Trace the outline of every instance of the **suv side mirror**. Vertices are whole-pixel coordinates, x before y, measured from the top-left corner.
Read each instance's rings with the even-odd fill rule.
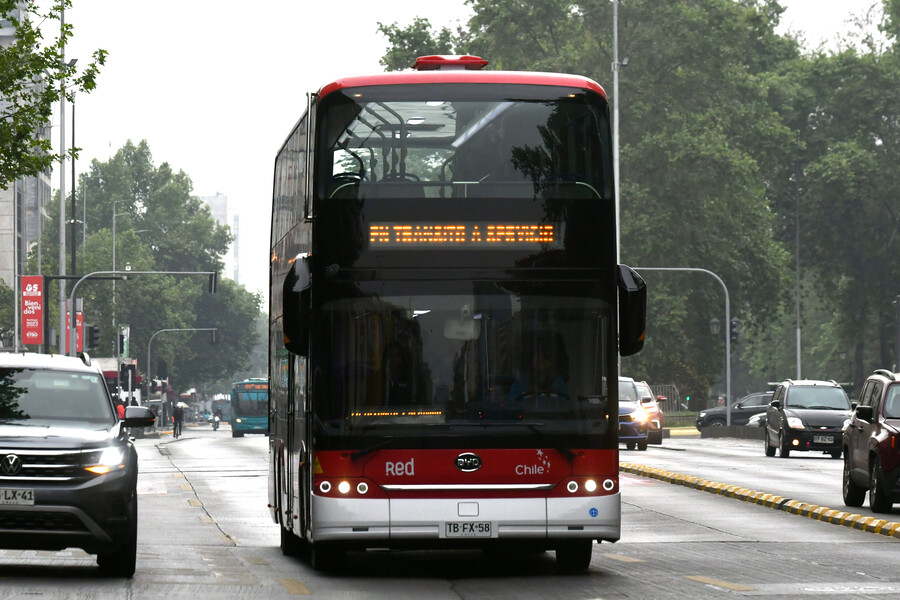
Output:
[[[872,421],[874,415],[874,411],[872,406],[868,405],[860,405],[856,407],[856,414],[857,418],[866,421]]]
[[[659,402],[665,402],[667,401],[667,397],[663,395],[658,395],[656,399],[658,403]]]
[[[153,425],[155,421],[155,417],[152,411],[148,408],[144,406],[127,406],[125,409],[125,417],[123,421],[124,428],[138,428],[149,427]]]
[[[769,406],[770,406],[775,409],[781,409],[782,405],[782,404],[780,400],[774,400],[770,402]]]

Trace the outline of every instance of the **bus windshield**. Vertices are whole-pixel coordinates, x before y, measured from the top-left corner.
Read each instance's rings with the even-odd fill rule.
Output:
[[[583,186],[584,193],[596,198],[612,198],[609,163],[601,158],[608,153],[605,115],[598,114],[605,108],[605,100],[590,91],[549,86],[422,84],[413,86],[401,85],[343,89],[323,98],[323,120],[319,142],[318,198],[385,197],[444,198],[533,197],[548,185],[569,184]]]
[[[609,431],[608,391],[603,372],[610,306],[603,302],[599,282],[565,281],[432,282],[358,281],[355,294],[328,301],[321,308],[322,326],[318,334],[328,360],[316,382],[320,396],[329,400],[315,406],[323,435],[345,439],[341,445],[370,436],[421,437],[415,443],[441,446],[448,437],[489,436],[491,440],[526,437],[533,445],[535,436],[585,436],[577,443],[591,448],[591,439]]]

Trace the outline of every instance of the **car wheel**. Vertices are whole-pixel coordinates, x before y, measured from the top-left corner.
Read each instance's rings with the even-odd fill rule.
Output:
[[[861,507],[865,501],[866,489],[858,485],[853,481],[851,476],[850,457],[845,452],[843,466],[843,483],[842,488],[844,504],[851,507]]]
[[[891,512],[892,504],[886,493],[883,483],[884,479],[880,463],[880,459],[876,457],[871,463],[870,467],[869,490],[869,500],[871,511],[878,513],[886,513]]]
[[[132,497],[129,503],[127,522],[121,537],[110,551],[98,553],[97,560],[98,566],[105,575],[116,577],[132,578],[136,569],[137,525],[138,517],[136,488],[132,493]]]
[[[718,418],[714,418],[716,419],[711,420],[708,425],[710,427],[721,427],[726,425],[726,423],[724,419]]]
[[[831,451],[830,454],[833,459],[840,459],[842,454],[842,450],[834,450],[836,451]]]
[[[779,431],[779,444],[780,452],[779,454],[781,458],[789,458],[791,450],[787,439],[783,431]]]
[[[573,573],[586,570],[590,565],[593,549],[593,540],[589,539],[578,539],[564,542],[557,548],[556,553],[557,565],[560,572],[569,573]]]
[[[776,453],[776,448],[770,442],[769,433],[767,428],[764,435],[764,449],[766,457],[774,457]]]
[[[633,442],[626,442],[626,444],[625,445],[627,450],[634,450],[635,447],[635,443]]]
[[[663,442],[663,430],[656,430],[658,431],[651,432],[651,434],[648,438],[648,442],[655,445],[661,445]]]
[[[638,451],[646,451],[648,447],[648,441],[649,440],[645,439],[637,443],[637,447]]]

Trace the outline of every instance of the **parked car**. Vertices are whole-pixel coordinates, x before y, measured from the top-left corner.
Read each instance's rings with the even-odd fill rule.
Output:
[[[650,387],[644,380],[639,382],[634,382],[635,387],[642,406],[647,413],[649,429],[648,432],[648,442],[651,444],[662,444],[664,435],[664,414],[661,404],[667,399],[661,395],[655,396]]]
[[[842,428],[852,412],[850,402],[842,387],[834,381],[808,380],[786,380],[778,385],[766,413],[764,448],[766,456],[773,457],[778,449],[782,458],[789,458],[791,451],[819,451],[830,454],[834,458],[840,458],[842,451]]]
[[[625,444],[627,449],[632,450],[636,447],[640,451],[646,450],[648,445],[649,423],[649,418],[639,399],[634,379],[620,376],[618,383],[619,393],[619,441]]]
[[[153,426],[154,418],[148,407],[126,406],[124,419],[119,419],[101,369],[84,354],[80,358],[30,353],[1,353],[0,359],[0,549],[60,550],[74,546],[96,555],[101,571],[114,576],[131,577],[135,572],[137,537],[137,493],[138,459],[127,429]]]
[[[870,509],[877,513],[890,513],[893,504],[900,501],[900,425],[900,375],[887,370],[876,370],[865,382],[853,412],[843,432],[844,467],[843,472],[843,496],[845,504],[852,507],[861,507],[868,491]]]
[[[747,425],[750,418],[760,413],[764,414],[773,396],[772,391],[747,394],[731,406],[731,425]],[[697,415],[695,424],[698,430],[704,427],[727,425],[727,418],[726,407],[722,406],[702,410]]]

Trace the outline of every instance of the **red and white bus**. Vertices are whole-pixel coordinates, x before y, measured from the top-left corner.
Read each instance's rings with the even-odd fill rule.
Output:
[[[561,570],[587,569],[595,541],[616,541],[621,534],[618,465],[617,355],[634,354],[642,347],[646,304],[645,285],[632,269],[616,264],[616,232],[608,100],[595,81],[572,75],[484,70],[480,57],[421,57],[411,71],[338,79],[306,97],[306,111],[276,156],[272,215],[270,295],[270,507],[286,554],[308,551],[315,569],[334,569],[345,552],[373,548],[503,547],[555,551]]]

